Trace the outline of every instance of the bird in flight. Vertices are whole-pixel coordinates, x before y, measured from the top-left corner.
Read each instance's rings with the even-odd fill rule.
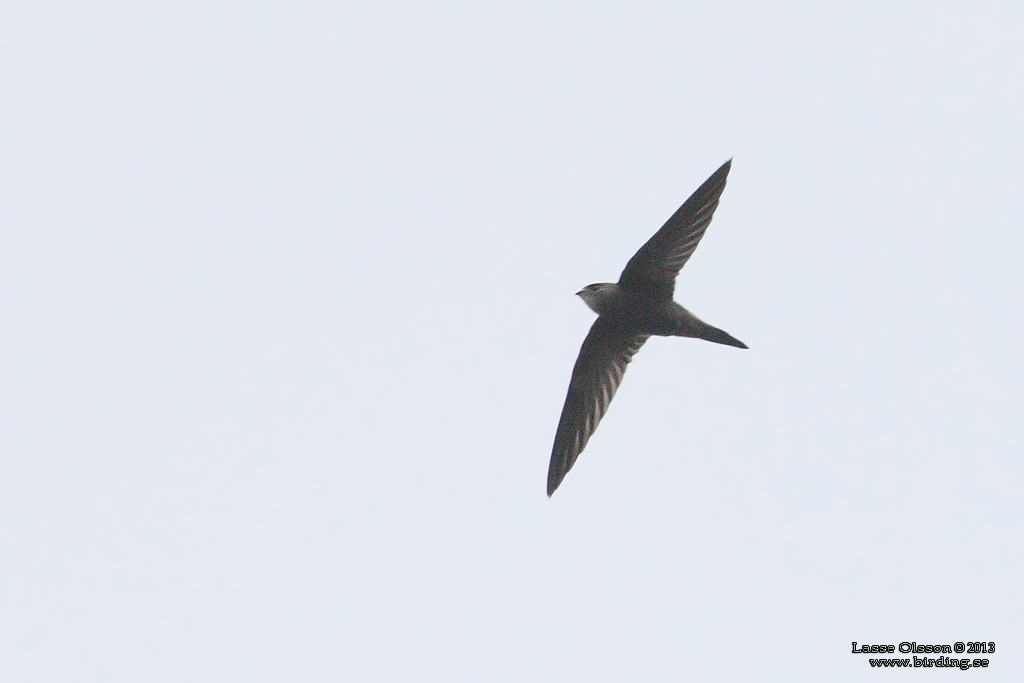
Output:
[[[617,283],[590,284],[577,293],[598,316],[584,341],[574,367],[555,437],[548,473],[547,492],[550,497],[572,467],[606,412],[632,358],[652,335],[690,337],[745,349],[746,345],[725,332],[702,321],[673,300],[676,277],[695,250],[711,221],[726,183],[731,164],[730,159],[706,180],[628,262]]]

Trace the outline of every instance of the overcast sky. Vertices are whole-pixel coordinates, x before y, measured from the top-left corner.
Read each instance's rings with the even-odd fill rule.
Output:
[[[63,3],[12,1],[0,13],[0,678],[11,681],[876,681],[876,673],[850,643],[995,641],[985,681],[1024,681],[1023,455],[1024,7],[1018,2],[694,3]],[[573,293],[590,282],[615,281],[627,260],[701,182],[730,157],[734,168],[712,226],[677,282],[677,301],[751,346],[749,352],[690,339],[653,339],[636,357],[604,422],[554,497],[545,496],[547,461],[574,359],[594,316]]]

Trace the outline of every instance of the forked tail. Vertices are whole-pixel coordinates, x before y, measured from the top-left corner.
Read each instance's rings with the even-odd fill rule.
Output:
[[[682,315],[677,320],[677,329],[673,332],[674,336],[697,338],[720,344],[746,349],[748,348],[745,344],[724,331],[704,322],[688,311],[682,308]]]

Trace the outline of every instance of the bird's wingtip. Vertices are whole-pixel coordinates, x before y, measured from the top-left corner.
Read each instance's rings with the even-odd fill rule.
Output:
[[[561,481],[549,481],[547,485],[547,497],[550,498],[557,489]]]
[[[549,499],[559,487],[566,473],[562,472],[559,472],[555,469],[550,469],[547,484],[547,495]]]

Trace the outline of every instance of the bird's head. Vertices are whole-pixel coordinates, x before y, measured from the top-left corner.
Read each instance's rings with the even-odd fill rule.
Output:
[[[609,309],[619,294],[619,289],[617,284],[611,283],[597,283],[588,285],[575,294],[581,297],[588,307],[596,313],[601,314]]]

